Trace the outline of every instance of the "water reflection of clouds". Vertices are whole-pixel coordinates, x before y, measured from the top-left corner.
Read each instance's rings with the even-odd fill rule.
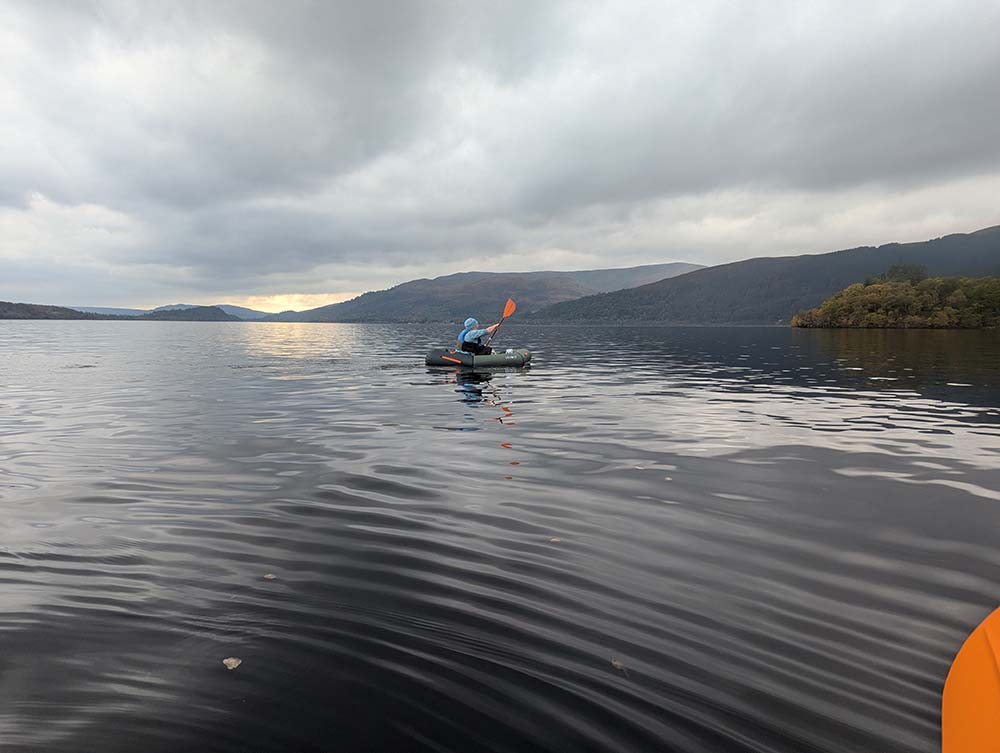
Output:
[[[296,323],[268,322],[264,323],[250,323],[234,326],[239,341],[243,343],[248,356],[255,358],[285,358],[296,359],[329,358],[333,355],[362,354],[368,350],[363,328],[356,325],[331,323]]]

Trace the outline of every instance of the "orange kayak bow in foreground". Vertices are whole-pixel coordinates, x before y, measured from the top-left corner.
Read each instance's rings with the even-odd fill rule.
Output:
[[[971,633],[954,659],[945,683],[942,702],[942,753],[997,753],[1000,749],[1000,608],[991,614]]]

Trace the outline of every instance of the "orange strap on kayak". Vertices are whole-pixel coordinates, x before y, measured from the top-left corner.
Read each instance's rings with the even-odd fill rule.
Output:
[[[942,702],[942,753],[995,753],[1000,750],[1000,608],[998,608],[971,633],[954,659],[945,683]]]

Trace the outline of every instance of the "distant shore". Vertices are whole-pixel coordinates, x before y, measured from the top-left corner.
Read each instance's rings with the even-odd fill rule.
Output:
[[[102,314],[80,311],[64,307],[35,304],[17,303],[0,301],[0,320],[61,320],[136,321],[219,321],[234,322],[245,321],[238,317],[228,314],[220,308],[213,306],[153,311],[140,315]]]

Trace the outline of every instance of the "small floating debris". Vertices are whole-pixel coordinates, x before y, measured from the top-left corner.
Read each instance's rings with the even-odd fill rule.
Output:
[[[500,446],[505,449],[511,449],[512,447],[511,443],[509,442],[504,442],[500,443]]]
[[[559,537],[552,537],[547,540],[551,543],[561,543],[562,539]]]
[[[629,677],[628,669],[627,668],[623,661],[617,658],[611,658],[611,666],[617,671],[623,673],[625,677]]]
[[[271,573],[267,573],[262,577],[266,580],[274,580],[278,577],[275,574]]]
[[[673,480],[671,476],[666,476],[665,475],[664,480],[668,481],[672,481]]]
[[[222,662],[228,670],[234,670],[242,664],[242,660],[238,658],[234,657],[230,657],[222,660]]]
[[[516,466],[522,464],[518,461],[510,461],[510,465]]]
[[[503,477],[507,480],[512,480],[513,478],[513,476],[509,475],[507,475]]]

